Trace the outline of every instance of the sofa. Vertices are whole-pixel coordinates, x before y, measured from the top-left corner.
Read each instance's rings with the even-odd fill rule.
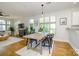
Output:
[[[8,39],[9,37],[9,35],[7,34],[3,35],[0,35],[0,41],[3,41]]]

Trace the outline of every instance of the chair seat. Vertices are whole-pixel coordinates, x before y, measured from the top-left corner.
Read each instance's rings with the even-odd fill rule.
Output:
[[[37,44],[37,40],[35,39],[30,39],[30,42],[28,42],[32,45],[30,46],[33,47],[33,43]]]

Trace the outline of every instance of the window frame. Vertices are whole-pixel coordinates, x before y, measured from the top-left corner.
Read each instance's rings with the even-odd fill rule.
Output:
[[[39,20],[39,23],[40,25],[45,24],[49,24],[49,31],[48,31],[50,34],[50,30],[55,30],[55,33],[53,34],[56,34],[56,17],[54,16],[46,16],[49,17],[49,22],[46,22],[44,21],[46,17],[44,18],[43,19],[44,22],[42,23],[41,24]],[[50,24],[55,24],[55,28],[50,28]],[[51,17],[55,17],[55,21],[53,22],[51,22]],[[42,19],[41,17],[40,19]]]
[[[0,19],[0,20],[4,21],[3,20],[5,21],[5,24],[0,24],[0,26],[4,26],[5,25],[5,30],[0,30],[0,32],[2,32],[8,30],[7,27],[10,26],[11,22],[8,24],[7,25],[7,21],[11,21],[9,20],[8,20]]]

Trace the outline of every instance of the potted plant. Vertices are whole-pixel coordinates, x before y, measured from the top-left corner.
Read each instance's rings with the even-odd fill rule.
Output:
[[[14,27],[10,27],[9,30],[10,32],[11,30],[11,35],[14,35]]]
[[[42,32],[43,31],[43,27],[40,27],[39,30],[39,32]]]
[[[33,25],[30,25],[30,34],[35,32],[35,28],[34,30]]]
[[[25,34],[29,34],[29,28],[27,26],[25,29]]]

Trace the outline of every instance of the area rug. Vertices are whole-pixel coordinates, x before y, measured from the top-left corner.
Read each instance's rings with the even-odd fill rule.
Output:
[[[49,49],[46,47],[42,47],[42,54],[40,54],[40,47],[38,47],[34,49],[29,49],[31,48],[27,49],[27,46],[25,46],[25,47],[17,51],[16,50],[16,54],[20,55],[21,56],[49,56],[50,54],[49,53]],[[52,51],[52,48],[51,49]]]
[[[21,41],[22,39],[14,37],[9,37],[7,40],[3,41],[0,42],[0,48],[5,47],[14,43]]]

